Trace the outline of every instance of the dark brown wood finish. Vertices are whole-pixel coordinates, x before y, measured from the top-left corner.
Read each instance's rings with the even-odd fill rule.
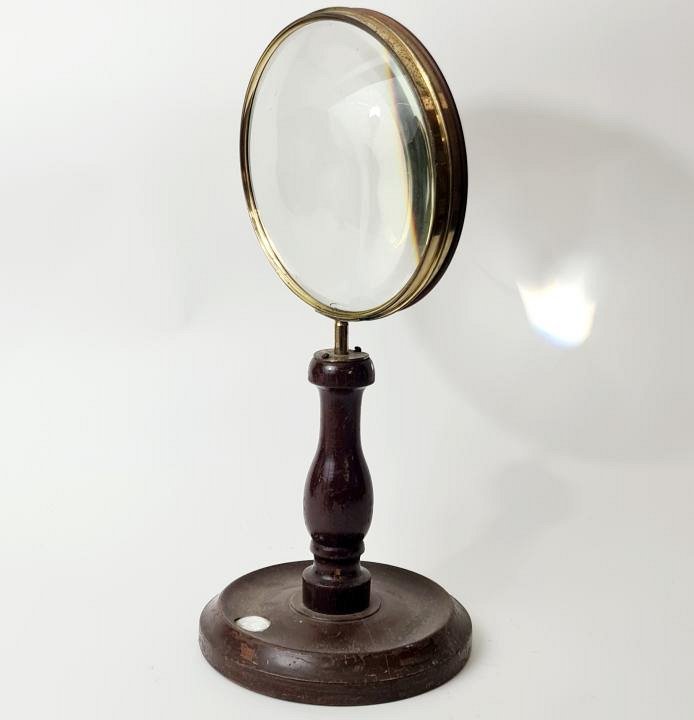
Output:
[[[471,627],[469,616],[462,606],[437,584],[418,574],[388,565],[366,563],[372,576],[373,594],[379,601],[368,611],[360,614],[327,616],[313,613],[301,605],[300,576],[308,561],[273,566],[256,571],[236,580],[205,607],[200,620],[200,645],[205,658],[224,676],[251,690],[286,700],[321,705],[359,705],[394,701],[425,692],[449,680],[464,666],[470,651]],[[263,632],[250,632],[242,629],[234,619],[256,613],[271,620],[271,626]]]
[[[362,565],[363,540],[371,522],[373,495],[370,475],[361,449],[360,432],[361,401],[364,388],[374,382],[374,368],[368,355],[358,349],[339,356],[327,349],[315,354],[309,368],[309,380],[320,389],[321,421],[318,448],[305,485],[304,509],[314,560],[287,563],[258,570],[236,580],[209,602],[201,614],[199,639],[204,658],[224,676],[252,690],[285,700],[324,705],[360,705],[398,700],[430,690],[452,678],[464,665],[470,653],[472,627],[469,615],[461,605],[436,583],[408,570],[371,562]],[[265,630],[248,630],[240,619],[256,615],[270,622]]]
[[[312,539],[311,548],[315,562],[303,572],[303,603],[312,611],[330,614],[346,614],[360,612],[369,606],[371,580],[369,572],[359,562],[364,549],[363,540],[372,520],[373,494],[370,474],[362,451],[360,435],[360,417],[363,388],[375,382],[374,366],[366,353],[350,351],[344,356],[326,350],[316,352],[309,368],[309,381],[319,387],[321,406],[321,421],[318,448],[306,481],[304,499],[304,517]]]

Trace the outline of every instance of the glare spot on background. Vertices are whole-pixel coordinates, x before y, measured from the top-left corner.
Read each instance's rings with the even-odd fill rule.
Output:
[[[592,332],[596,304],[588,295],[583,278],[578,277],[570,280],[555,280],[544,286],[532,286],[517,284],[529,323],[537,333],[556,346],[569,348],[579,346],[585,342]]]

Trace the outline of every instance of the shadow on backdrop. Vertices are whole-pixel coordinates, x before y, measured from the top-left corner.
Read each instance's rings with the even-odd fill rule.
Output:
[[[470,162],[470,192],[467,218],[458,255],[436,293],[437,301],[422,303],[409,318],[428,346],[439,351],[433,356],[465,403],[469,402],[504,427],[544,449],[586,459],[653,460],[688,454],[693,450],[694,412],[694,336],[688,316],[694,307],[694,177],[672,152],[628,131],[582,118],[536,109],[492,106],[481,109],[467,108],[463,115]]]

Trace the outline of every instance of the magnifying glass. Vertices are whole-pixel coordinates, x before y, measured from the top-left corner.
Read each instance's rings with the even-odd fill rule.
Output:
[[[337,320],[362,320],[380,318],[415,303],[438,281],[454,253],[463,223],[467,191],[467,171],[463,136],[455,104],[444,78],[429,54],[410,32],[384,15],[368,10],[332,9],[316,12],[290,25],[274,39],[260,59],[250,82],[242,118],[241,143],[242,177],[251,219],[262,246],[277,273],[293,292],[322,314]]]
[[[207,660],[225,676],[251,689],[280,698],[317,704],[352,705],[402,699],[441,684],[461,670],[470,652],[471,622],[466,610],[439,585],[416,573],[389,565],[360,561],[373,509],[372,481],[361,447],[359,428],[362,393],[376,379],[371,358],[358,347],[349,349],[348,322],[382,318],[421,300],[442,277],[456,248],[463,224],[467,192],[467,168],[463,133],[453,97],[437,64],[412,33],[388,16],[366,9],[330,8],[306,15],[281,31],[263,53],[251,77],[243,109],[240,146],[242,179],[251,221],[263,249],[279,277],[305,303],[336,322],[334,345],[313,354],[308,379],[320,389],[321,427],[317,453],[310,468],[304,492],[304,514],[314,560],[275,565],[236,579],[206,606],[200,620],[200,645]]]

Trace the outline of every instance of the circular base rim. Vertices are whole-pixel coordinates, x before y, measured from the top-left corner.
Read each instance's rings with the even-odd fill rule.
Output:
[[[416,573],[393,566],[376,563],[364,563],[371,573],[374,590],[381,605],[372,613],[354,619],[314,617],[295,607],[302,571],[311,563],[307,560],[271,566],[240,577],[207,604],[201,615],[199,641],[204,658],[220,673],[241,686],[272,697],[309,704],[350,706],[381,703],[407,698],[427,691],[445,683],[462,669],[470,654],[472,628],[470,618],[463,606],[436,583]],[[271,631],[253,632],[243,629],[234,621],[245,614],[264,615],[272,619]]]

